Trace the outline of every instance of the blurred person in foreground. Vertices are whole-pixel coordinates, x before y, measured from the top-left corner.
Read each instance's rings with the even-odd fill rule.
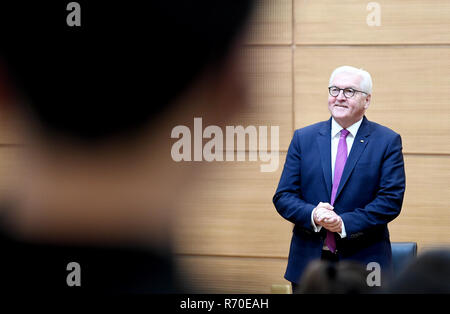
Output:
[[[440,249],[434,249],[420,254],[410,263],[404,269],[384,290],[386,293],[401,294],[450,294],[450,248],[442,248]]]
[[[371,293],[377,290],[377,288],[372,288],[367,285],[367,277],[369,273],[364,265],[354,261],[343,261],[336,264],[329,261],[321,260],[315,260],[310,263],[305,270],[296,292],[302,294],[356,294]]]
[[[405,190],[405,176],[401,137],[389,128],[368,120],[365,115],[372,98],[372,78],[368,72],[351,66],[343,66],[335,69],[330,76],[328,88],[328,108],[331,115],[330,119],[296,130],[287,153],[285,164],[273,202],[279,214],[294,224],[287,269],[284,277],[291,282],[294,292],[305,268],[312,260],[319,259],[331,261],[336,263],[343,260],[353,260],[367,265],[372,262],[378,263],[383,273],[380,284],[385,284],[391,273],[391,246],[387,224],[400,214]]]
[[[178,124],[188,124],[196,116],[201,116],[207,123],[219,125],[226,122],[245,102],[244,82],[239,74],[240,65],[239,50],[253,1],[209,1],[166,1],[134,2],[78,1],[81,8],[81,27],[69,27],[65,21],[69,13],[63,0],[34,3],[20,1],[0,5],[0,24],[2,43],[0,50],[0,102],[10,118],[20,122],[15,127],[21,139],[17,160],[19,173],[1,210],[0,246],[2,250],[0,265],[0,281],[5,292],[42,293],[48,292],[151,293],[179,292],[185,289],[178,281],[171,251],[171,224],[180,195],[198,169],[191,164],[175,163],[170,156],[171,129]],[[72,261],[80,266],[79,286],[69,286],[71,270],[77,270]]]

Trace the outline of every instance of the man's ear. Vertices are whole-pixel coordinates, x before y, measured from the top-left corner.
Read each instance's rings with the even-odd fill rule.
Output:
[[[365,99],[364,109],[368,109],[369,106],[371,101],[371,94],[369,94]]]

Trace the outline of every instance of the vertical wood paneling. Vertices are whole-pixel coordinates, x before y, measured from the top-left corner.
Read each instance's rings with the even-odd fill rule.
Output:
[[[427,1],[423,0],[404,0],[400,1],[382,0],[373,1],[359,0],[345,0],[341,1],[329,0],[320,1],[310,0],[295,0],[295,44],[325,44],[329,45],[358,44],[370,45],[381,44],[450,44],[450,2],[446,0]],[[368,7],[369,3],[379,4],[379,25],[368,24],[367,20],[374,22],[375,7]]]

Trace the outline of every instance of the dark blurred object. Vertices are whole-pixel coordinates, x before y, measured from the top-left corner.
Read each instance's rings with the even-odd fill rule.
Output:
[[[416,258],[417,254],[417,242],[391,242],[392,256],[392,260],[394,276],[398,275],[404,268]]]
[[[368,271],[366,269],[362,264],[352,261],[342,261],[338,263],[333,263],[321,260],[317,260],[310,263],[304,273],[298,287],[298,294],[359,294],[373,292],[374,288],[368,287],[367,282]]]
[[[238,32],[242,29],[251,8],[252,1],[212,1],[208,0],[188,1],[181,0],[171,1],[77,1],[81,8],[81,27],[69,27],[66,22],[68,1],[18,1],[4,1],[0,5],[0,34],[1,42],[0,55],[15,83],[26,100],[29,109],[49,135],[64,134],[86,141],[91,141],[134,131],[155,120],[186,88],[192,80],[208,68],[216,67],[219,76],[220,66]]]
[[[173,261],[171,225],[181,195],[193,181],[199,167],[174,162],[170,153],[170,131],[178,121],[192,120],[192,112],[199,112],[205,117],[227,122],[234,109],[246,104],[237,91],[243,86],[236,74],[240,65],[238,49],[252,5],[251,0],[227,1],[202,0],[196,1],[77,1],[81,8],[81,27],[69,27],[66,23],[68,1],[18,1],[0,3],[0,105],[9,105],[23,128],[24,145],[17,149],[20,167],[7,205],[1,207],[0,245],[2,254],[0,261],[0,278],[3,293],[56,293],[60,292],[119,293],[164,293],[181,291]],[[66,280],[71,262],[79,263],[81,270],[81,286],[69,286]]]
[[[0,289],[4,294],[39,294],[48,293],[52,294],[81,293],[95,294],[140,293],[174,293],[190,289],[188,282],[181,282],[176,276],[170,251],[152,250],[144,245],[125,243],[117,243],[111,246],[103,245],[73,245],[25,241],[11,237],[0,229],[0,245],[3,254],[9,254],[1,260],[0,279],[3,285]],[[81,266],[81,287],[71,287],[66,284],[66,279],[70,273],[66,268],[70,262],[78,262]]]
[[[387,292],[393,293],[429,294],[446,294],[450,293],[450,248],[433,250],[419,254],[417,258],[404,269],[401,273],[391,284]]]

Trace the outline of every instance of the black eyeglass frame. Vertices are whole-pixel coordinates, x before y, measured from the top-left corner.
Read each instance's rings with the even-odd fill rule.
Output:
[[[366,92],[362,91],[351,88],[346,88],[342,89],[336,86],[332,86],[328,87],[328,88],[330,96],[334,97],[338,97],[341,91],[343,91],[343,94],[345,98],[352,98],[355,94],[357,92],[363,93],[367,95],[370,95]],[[339,91],[337,95],[336,96],[332,95],[331,90],[333,88],[339,89]],[[349,90],[353,91],[353,92],[351,96],[347,96],[345,90]]]

